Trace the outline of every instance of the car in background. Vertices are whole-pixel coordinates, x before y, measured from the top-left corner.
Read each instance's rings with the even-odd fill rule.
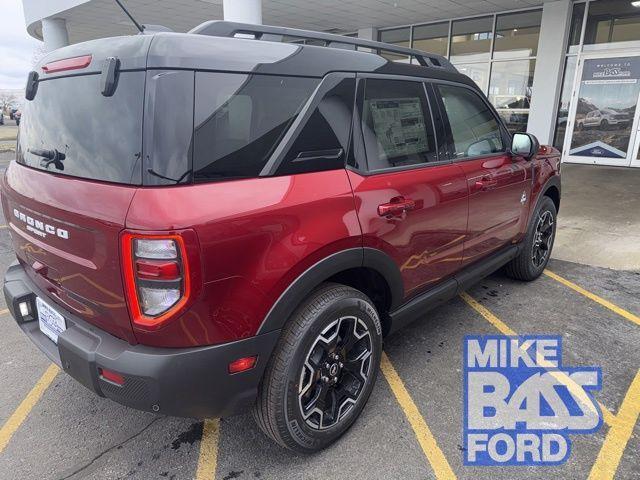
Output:
[[[4,125],[4,115],[0,110],[0,125]]]
[[[591,128],[597,128],[606,129],[612,125],[627,125],[630,121],[630,117],[627,113],[623,113],[610,109],[598,109],[590,112],[582,119],[577,120],[577,125],[578,129]]]
[[[530,98],[524,95],[491,95],[491,100],[498,113],[502,118],[508,129],[511,133],[526,131],[528,121],[530,106]]]
[[[17,126],[19,126],[21,118],[21,110],[16,110],[13,114],[13,118],[15,121]]]
[[[18,109],[17,107],[13,108],[13,107],[9,109],[9,115],[11,120],[13,120],[15,114]]]

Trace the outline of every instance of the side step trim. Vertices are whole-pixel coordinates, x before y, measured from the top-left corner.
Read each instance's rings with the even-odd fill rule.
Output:
[[[511,245],[493,254],[489,257],[476,262],[450,278],[403,304],[388,314],[391,319],[391,327],[389,333],[394,332],[411,323],[425,313],[430,310],[445,303],[503,266],[518,255],[521,249],[521,245]]]

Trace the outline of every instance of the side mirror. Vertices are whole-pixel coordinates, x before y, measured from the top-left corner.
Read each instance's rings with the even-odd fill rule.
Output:
[[[532,159],[537,153],[539,149],[539,142],[534,135],[526,133],[515,133],[513,136],[511,150],[512,154],[522,156],[528,160]]]

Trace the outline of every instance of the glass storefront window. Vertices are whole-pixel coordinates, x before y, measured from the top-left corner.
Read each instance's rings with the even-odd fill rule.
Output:
[[[466,20],[454,21],[452,25],[452,33],[450,58],[453,63],[488,60],[490,57],[491,44],[493,36],[493,17],[482,17]]]
[[[487,93],[489,74],[489,62],[481,62],[483,63],[461,64],[456,64],[455,66],[458,71],[463,74],[468,76],[478,85],[483,92]]]
[[[570,30],[568,44],[568,52],[578,52],[580,44],[585,10],[585,3],[580,3],[578,4],[574,4],[573,9],[570,27]]]
[[[584,42],[585,45],[609,43],[615,42],[636,41],[640,40],[640,8],[634,6],[633,2],[626,0],[608,0],[589,3],[589,8]]]
[[[425,25],[414,27],[413,38],[413,48],[415,48],[427,52],[438,54],[443,56],[447,56],[449,32],[449,22],[444,22],[444,23]]]
[[[379,41],[405,47],[410,47],[410,28],[408,27],[401,28],[381,31],[380,30],[378,37]],[[389,60],[409,63],[409,57],[382,51],[381,55]]]
[[[568,56],[565,65],[561,95],[556,122],[556,127],[553,144],[557,149],[562,150],[564,144],[568,120],[569,116],[570,104],[577,62],[577,56]]]
[[[538,45],[542,15],[542,10],[531,11],[512,14],[498,15],[496,23],[496,36],[494,44],[494,59],[520,58],[527,57],[536,56]]]
[[[627,157],[628,150],[632,147],[631,141],[633,133],[632,128],[640,91],[640,62],[638,57],[609,58],[586,59],[583,66],[575,121],[569,155],[589,157],[623,159]]]
[[[490,100],[504,121],[510,132],[525,132],[527,127],[530,106],[531,92],[535,67],[535,60],[518,60],[493,63],[492,68],[489,93]]]

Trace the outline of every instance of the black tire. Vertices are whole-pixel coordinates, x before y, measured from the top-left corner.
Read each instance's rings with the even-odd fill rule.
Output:
[[[505,273],[510,277],[518,280],[527,281],[532,281],[539,277],[545,269],[550,257],[556,232],[557,212],[554,202],[549,197],[544,196],[539,203],[532,217],[526,237],[522,245],[522,250],[519,255],[505,266]],[[545,251],[544,257],[538,256],[540,251]],[[541,236],[541,227],[544,231]],[[548,220],[552,222],[548,226]]]
[[[287,323],[267,367],[253,412],[257,423],[264,433],[285,448],[302,453],[312,453],[327,447],[347,431],[363,410],[375,383],[382,353],[381,323],[377,311],[368,297],[359,291],[343,285],[327,283],[315,290],[297,309]],[[322,335],[334,337],[336,349],[331,355],[328,339]],[[351,354],[345,353],[347,344],[351,345]],[[336,395],[328,393],[332,387]],[[321,365],[314,369],[310,364]],[[336,374],[333,367],[340,368]],[[353,345],[346,339],[353,339]],[[321,397],[329,400],[320,401]]]
[[[609,128],[609,123],[606,119],[601,121],[601,125],[600,126],[602,130],[608,130]]]

